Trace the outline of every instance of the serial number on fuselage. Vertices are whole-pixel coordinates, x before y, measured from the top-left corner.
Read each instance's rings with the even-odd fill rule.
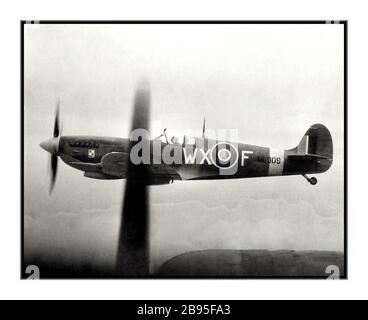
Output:
[[[260,162],[262,162],[270,164],[270,163],[275,164],[280,164],[281,162],[281,158],[279,157],[273,157],[267,156],[269,157],[263,156],[258,156],[257,160]]]

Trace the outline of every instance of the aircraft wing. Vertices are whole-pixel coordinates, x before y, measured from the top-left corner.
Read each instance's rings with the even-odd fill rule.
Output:
[[[103,157],[101,161],[102,169],[103,173],[113,176],[117,177],[124,178],[127,176],[128,166],[129,157],[128,153],[116,152],[110,152]]]
[[[128,173],[129,159],[128,153],[116,152],[112,152],[107,154],[102,158],[101,163],[103,173],[107,175],[122,178],[126,178]],[[180,176],[174,168],[169,165],[161,164],[159,165],[147,165],[148,177],[148,181],[144,181],[148,185],[162,184],[169,183],[173,180],[181,180]]]
[[[150,173],[151,185],[160,184],[170,183],[170,181],[175,180],[181,180],[180,176],[174,168],[169,165],[161,164],[159,165],[150,165],[148,169]]]
[[[283,250],[231,250],[223,249],[221,250],[204,250],[187,252],[174,257],[164,263],[158,271],[158,277],[187,277],[191,278],[198,277],[298,277],[316,277],[327,278],[329,275],[328,268],[332,266],[336,268],[339,276],[345,277],[344,252],[324,251],[305,251]]]

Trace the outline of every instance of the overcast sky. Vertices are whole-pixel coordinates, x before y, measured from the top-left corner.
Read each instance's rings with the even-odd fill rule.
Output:
[[[343,25],[325,25],[25,25],[25,255],[60,256],[74,264],[89,262],[97,265],[101,262],[114,265],[120,208],[125,181],[102,181],[85,178],[82,173],[60,162],[57,182],[52,196],[48,194],[48,154],[38,146],[40,142],[52,136],[55,104],[60,97],[63,135],[93,135],[127,137],[130,123],[134,90],[139,78],[149,79],[152,93],[151,121],[152,135],[159,135],[164,127],[181,139],[187,129],[200,129],[205,115],[208,129],[237,129],[240,142],[281,149],[289,149],[296,146],[311,124],[322,123],[330,129],[334,145],[334,161],[330,171],[317,176],[319,183],[313,187],[300,176],[261,178],[219,181],[176,182],[172,185],[151,187],[151,256],[153,270],[171,256],[195,249],[302,249],[343,250],[343,96]]]

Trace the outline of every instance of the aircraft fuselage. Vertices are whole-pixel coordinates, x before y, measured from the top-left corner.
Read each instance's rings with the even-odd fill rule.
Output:
[[[173,144],[149,140],[149,162],[142,164],[148,166],[152,180],[149,184],[162,184],[169,183],[175,180],[198,180],[243,178],[305,174],[312,173],[320,173],[328,170],[332,163],[332,144],[326,148],[326,138],[319,139],[319,145],[312,141],[313,136],[309,134],[307,142],[303,141],[296,148],[288,150],[275,150],[271,148],[239,143],[222,142],[206,139],[202,139],[203,145],[199,146],[191,144]],[[84,136],[61,136],[58,141],[58,155],[67,165],[84,172],[86,177],[101,179],[122,179],[126,178],[127,165],[130,160],[129,153],[129,139],[119,138]],[[317,127],[325,136],[327,128]],[[169,157],[169,161],[164,159],[165,154]],[[231,172],[224,172],[231,166]],[[222,160],[229,160],[227,164]]]

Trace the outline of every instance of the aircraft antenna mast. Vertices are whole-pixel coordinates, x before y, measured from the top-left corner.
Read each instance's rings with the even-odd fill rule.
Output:
[[[202,137],[204,140],[205,136],[205,124],[206,120],[204,116],[203,124],[202,133]]]

